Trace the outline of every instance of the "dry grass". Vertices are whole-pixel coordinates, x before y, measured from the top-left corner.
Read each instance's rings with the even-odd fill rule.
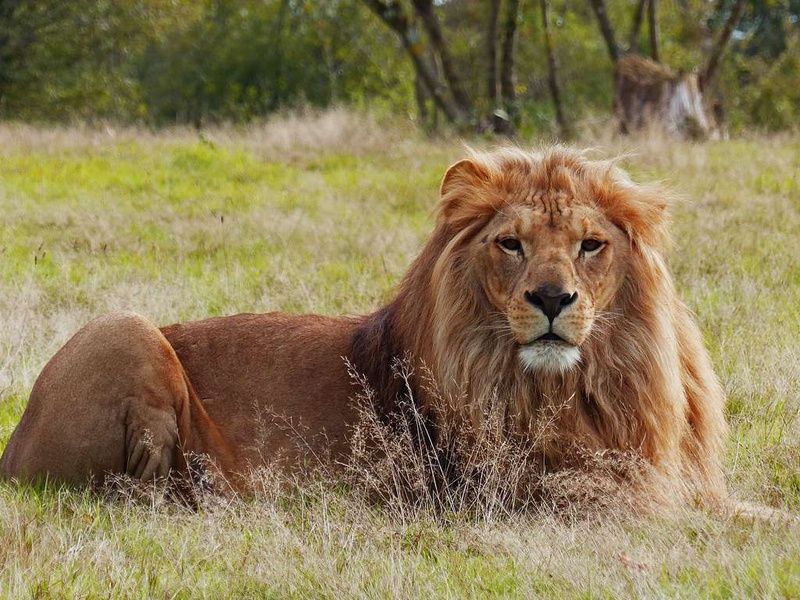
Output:
[[[361,115],[336,112],[283,118],[246,130],[146,132],[78,129],[42,130],[20,125],[0,125],[0,202],[4,216],[0,249],[0,449],[16,424],[36,375],[60,345],[88,318],[114,308],[132,308],[161,323],[243,311],[287,310],[363,314],[386,299],[431,228],[430,216],[440,175],[463,152],[460,142],[425,141],[401,124],[382,124]],[[430,492],[426,461],[380,472],[389,479],[356,478],[348,488],[321,478],[283,483],[265,472],[257,497],[245,499],[206,498],[196,512],[165,500],[159,490],[126,490],[108,497],[73,490],[19,488],[0,483],[0,596],[7,597],[451,597],[800,597],[800,537],[796,527],[723,517],[690,508],[633,519],[623,497],[602,505],[593,495],[600,483],[593,477],[548,481],[551,501],[523,512],[510,488],[525,487],[525,448],[499,445],[491,436],[475,447],[461,449],[476,474],[473,487],[450,488],[444,502],[402,501],[408,488]],[[690,145],[658,140],[620,141],[602,132],[584,140],[604,157],[628,153],[625,165],[640,179],[665,179],[687,197],[674,211],[676,247],[671,262],[682,295],[696,312],[729,399],[732,430],[727,463],[732,489],[739,498],[800,511],[800,267],[800,141],[790,136]],[[385,437],[381,443],[400,445],[397,456],[409,456],[401,438]],[[592,507],[592,519],[581,518],[587,501]],[[397,487],[392,472],[409,479]]]
[[[380,121],[368,114],[358,113],[339,108],[323,111],[311,109],[272,116],[268,121],[239,126],[227,125],[206,128],[202,131],[189,127],[174,127],[156,132],[148,128],[120,127],[110,124],[94,127],[88,126],[40,127],[23,123],[0,123],[0,155],[36,152],[74,152],[136,144],[162,146],[166,144],[186,144],[201,140],[207,144],[244,149],[263,160],[282,163],[305,162],[331,154],[344,154],[357,157],[398,150],[398,146],[414,147],[414,138],[420,136],[411,122]]]
[[[510,435],[503,403],[496,397],[488,399],[479,430],[468,423],[448,423],[439,419],[435,437],[431,432],[429,418],[417,403],[412,390],[413,367],[411,357],[397,358],[392,366],[395,377],[403,383],[404,392],[398,401],[402,413],[386,417],[376,412],[374,394],[366,379],[348,364],[349,371],[359,392],[354,395],[354,401],[358,403],[360,418],[354,428],[351,457],[344,465],[344,476],[334,472],[329,476],[331,481],[346,481],[349,494],[357,494],[367,503],[377,503],[402,523],[408,524],[429,516],[445,520],[498,523],[522,514],[553,517],[567,521],[622,520],[674,511],[679,493],[671,482],[631,453],[609,452],[582,456],[580,467],[548,473],[542,461],[542,447],[549,442],[555,418],[567,406],[543,408],[533,434],[523,439]],[[441,393],[431,382],[431,393],[441,398]],[[433,378],[421,372],[422,381],[433,382]],[[642,490],[658,491],[657,497]]]

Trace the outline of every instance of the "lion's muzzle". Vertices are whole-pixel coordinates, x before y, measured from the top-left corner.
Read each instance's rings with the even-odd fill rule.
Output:
[[[550,372],[565,372],[576,366],[580,360],[580,351],[570,324],[570,315],[578,304],[578,293],[566,291],[562,286],[547,282],[531,291],[524,292],[523,297],[529,309],[527,343],[520,343],[519,358],[526,369],[533,372],[541,371]]]
[[[541,286],[534,291],[526,291],[524,294],[526,301],[543,312],[551,324],[561,311],[576,301],[578,297],[577,292],[571,293],[565,292],[561,287],[550,284],[546,284]]]

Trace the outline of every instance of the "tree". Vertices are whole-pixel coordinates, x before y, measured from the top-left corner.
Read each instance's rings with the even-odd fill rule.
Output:
[[[414,0],[414,8],[425,24],[426,29],[432,40],[434,49],[445,68],[448,87],[444,89],[435,76],[433,70],[424,57],[424,46],[419,30],[400,4],[394,0],[364,0],[368,7],[389,27],[399,36],[404,47],[414,66],[415,71],[421,82],[438,107],[442,109],[449,121],[457,125],[464,125],[470,121],[471,104],[461,88],[460,80],[456,74],[452,59],[432,11],[431,1],[427,0]]]
[[[654,62],[660,62],[660,37],[658,19],[658,0],[648,0],[648,24],[650,36],[651,53],[651,57]]]
[[[540,4],[546,49],[548,60],[548,82],[552,98],[556,116],[556,120],[561,137],[569,137],[570,129],[564,116],[561,98],[561,93],[557,73],[557,66],[554,49],[554,44],[550,28],[549,7],[548,0],[540,0]]]
[[[609,18],[607,9],[604,0],[589,0],[590,5],[595,13],[597,18],[604,41],[611,60],[615,66],[621,54],[621,50],[617,44],[615,34]]]
[[[467,113],[472,108],[470,99],[464,90],[462,80],[455,67],[455,63],[436,16],[433,11],[433,5],[432,0],[412,0],[413,7],[417,15],[421,20],[427,32],[433,48],[442,66],[444,76],[454,99],[458,106]]]
[[[719,60],[742,13],[746,0],[736,0],[721,35],[714,44],[705,67],[699,73],[676,73],[667,65],[660,64],[660,39],[658,17],[658,0],[640,0],[635,8],[630,39],[629,55],[625,55],[617,45],[615,33],[604,0],[588,0],[597,18],[601,33],[615,69],[614,112],[624,133],[644,127],[649,123],[660,123],[666,130],[679,136],[694,137],[705,137],[711,133],[715,125],[713,120],[707,115],[703,91],[715,74]],[[642,23],[645,4],[647,9],[651,56],[649,60],[638,56],[638,38]]]
[[[746,0],[737,0],[732,8],[723,30],[720,36],[714,46],[707,63],[700,76],[700,84],[701,88],[705,88],[711,81],[716,73],[720,58],[730,39],[734,29],[739,21],[744,11],[746,4]]]
[[[19,35],[19,31],[15,31],[15,14],[23,0],[0,0],[0,103],[3,99],[7,88],[14,77],[14,71],[25,52],[26,40],[24,35]],[[12,32],[17,33],[16,37]]]
[[[431,0],[412,0],[408,3],[402,3],[398,0],[364,0],[365,4],[390,28],[399,36],[406,52],[411,59],[416,72],[420,90],[426,92],[442,110],[449,121],[459,126],[483,128],[487,126],[497,133],[509,135],[514,134],[517,115],[514,79],[515,57],[514,49],[520,0],[506,0],[505,16],[500,34],[500,55],[498,64],[497,42],[502,0],[488,0],[488,21],[484,34],[487,66],[483,75],[485,83],[483,87],[489,114],[488,119],[481,119],[478,113],[483,95],[471,95],[466,92],[465,79],[459,69],[437,14],[450,6],[436,4]],[[429,43],[428,51],[434,59],[428,62],[422,34],[416,27],[417,20],[421,23]],[[433,65],[440,65],[442,74],[441,81],[437,76]],[[453,3],[454,14],[460,8]]]
[[[496,131],[499,125],[498,120],[501,120],[502,115],[498,114],[500,109],[498,82],[497,47],[497,27],[501,3],[501,0],[489,0],[489,16],[487,24],[486,42],[487,58],[487,94],[494,119],[493,125]]]
[[[713,123],[707,115],[696,73],[677,74],[666,65],[634,54],[628,54],[619,59],[617,66],[614,106],[614,112],[623,133],[629,133],[653,124],[658,124],[671,134],[680,137],[693,139],[707,137],[713,128]]]
[[[507,116],[506,122],[508,126],[506,133],[512,133],[518,125],[519,117],[514,78],[516,60],[515,59],[515,46],[517,35],[517,25],[520,8],[521,0],[506,0],[506,14],[504,23],[501,55],[500,84],[502,107]]]
[[[129,57],[140,52],[151,37],[152,21],[149,6],[132,0],[123,0],[113,3],[84,0],[61,2],[54,0],[22,0],[18,2],[4,0],[0,7],[1,66],[3,112],[19,118],[33,118],[44,114],[49,119],[76,119],[114,118],[134,111],[138,101],[138,91]]]
[[[707,86],[709,92],[730,92],[725,98],[726,115],[733,127],[744,127],[752,125],[774,131],[795,127],[800,120],[800,86],[796,85],[800,77],[800,0],[748,0],[730,43],[731,60],[721,60],[715,78]],[[723,9],[707,15],[703,26],[712,31],[722,31],[729,16]],[[732,11],[735,0],[718,0],[726,10]]]
[[[647,0],[639,0],[639,1],[634,12],[633,23],[629,39],[629,52],[638,53],[639,40],[639,36],[644,19],[645,8],[647,7]]]
[[[176,2],[169,0],[0,0],[0,117],[35,121],[106,120],[152,124],[238,122],[262,118],[277,110],[301,106],[322,107],[341,104],[399,113],[415,112],[427,126],[446,120],[464,129],[490,130],[507,135],[566,126],[572,119],[608,106],[616,94],[615,112],[630,130],[649,120],[666,119],[672,128],[685,134],[704,130],[702,114],[689,114],[707,98],[726,98],[727,117],[734,128],[750,124],[779,129],[800,121],[797,88],[800,40],[800,0],[627,1],[589,0],[585,2],[498,0],[231,0]]]
[[[487,60],[487,87],[493,132],[513,136],[517,126],[518,114],[514,81],[514,70],[515,58],[514,49],[520,0],[507,0],[505,17],[502,30],[501,53],[498,70],[497,50],[498,32],[497,28],[501,7],[501,0],[489,0],[489,14],[486,38]]]

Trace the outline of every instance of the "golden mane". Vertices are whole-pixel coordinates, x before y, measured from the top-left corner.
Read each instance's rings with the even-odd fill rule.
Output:
[[[570,464],[575,451],[635,450],[660,471],[686,481],[693,492],[716,498],[725,492],[720,462],[725,430],[723,395],[689,310],[679,299],[663,256],[670,243],[666,215],[669,197],[660,187],[637,185],[612,162],[587,160],[586,155],[561,147],[538,153],[509,148],[491,153],[476,153],[453,167],[444,177],[434,233],[402,282],[397,298],[363,324],[354,339],[353,354],[387,409],[402,392],[389,369],[392,357],[411,355],[418,374],[428,372],[428,383],[419,375],[413,392],[420,404],[439,424],[465,422],[478,431],[491,402],[501,402],[508,426],[516,436],[536,437],[548,467]],[[503,317],[487,303],[466,247],[500,208],[523,203],[549,189],[589,201],[628,237],[631,251],[622,286],[584,344],[579,368],[565,373],[530,373],[523,368],[510,344],[504,342]],[[548,431],[540,431],[543,415],[548,415]]]

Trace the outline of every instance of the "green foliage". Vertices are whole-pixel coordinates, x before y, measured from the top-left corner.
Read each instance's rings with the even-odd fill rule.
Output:
[[[554,38],[560,70],[559,76],[563,83],[566,110],[569,118],[575,119],[593,113],[610,114],[613,94],[613,67],[607,56],[603,41],[597,30],[597,25],[587,3],[576,3],[565,0],[563,4],[555,3],[553,12]],[[544,66],[546,62],[543,46],[543,36],[537,12],[531,16],[537,27],[536,40],[541,53],[536,63]],[[541,69],[542,86],[544,86],[545,70]]]
[[[776,59],[786,51],[790,37],[798,31],[800,12],[800,0],[750,0],[738,27],[742,37],[741,52],[747,56],[759,56],[769,59]],[[716,13],[710,20],[711,24],[719,26],[715,21],[720,19],[723,13]],[[732,5],[732,0],[725,0],[723,4]]]
[[[724,72],[722,85],[724,89],[740,89],[739,94],[729,94],[732,121],[735,127],[755,126],[771,131],[795,128],[800,120],[800,47],[800,29],[786,38],[786,50],[776,59],[760,55],[747,58],[743,55],[736,55],[733,64]]]
[[[271,113],[279,108],[294,105],[326,106],[338,103],[357,103],[367,96],[377,95],[387,83],[385,73],[397,72],[396,57],[384,50],[392,45],[387,32],[364,36],[366,14],[351,0],[329,2],[319,9],[308,2],[280,0],[268,2],[209,2],[197,19],[172,32],[147,50],[140,60],[139,67],[142,92],[148,115],[157,122],[244,121]]]
[[[363,105],[369,102],[393,111],[403,110],[410,102],[408,67],[401,59],[390,33],[369,23],[370,16],[356,0],[334,0],[321,7],[303,0],[208,0],[196,3],[174,3],[160,0],[115,2],[84,0],[68,3],[45,0],[22,2],[8,17],[11,35],[0,58],[0,114],[15,118],[52,121],[95,118],[154,123],[201,123],[209,121],[246,121],[292,105],[328,106],[337,103]]]
[[[8,35],[5,40],[0,70],[4,76],[0,81],[5,84],[0,90],[0,107],[6,115],[24,119],[46,118],[52,120],[75,118],[129,118],[134,115],[139,91],[128,70],[130,57],[140,52],[147,42],[149,25],[147,9],[135,2],[114,2],[90,0],[63,2],[45,0],[41,2],[22,2],[6,19]]]
[[[0,0],[0,118],[50,122],[104,120],[162,125],[176,123],[245,122],[266,117],[285,107],[347,105],[395,114],[414,113],[414,71],[397,36],[367,9],[363,0],[201,0],[193,3],[164,0]],[[753,126],[779,130],[797,124],[798,37],[800,30],[800,0],[754,0],[749,5],[731,44],[711,96],[723,100],[734,128]],[[610,114],[614,74],[589,3],[551,0],[553,36],[567,120]],[[456,68],[473,103],[475,121],[489,112],[486,76],[486,36],[487,4],[456,0],[433,4]],[[547,65],[539,6],[535,3],[521,3],[516,48],[516,90],[522,118],[521,132],[554,133],[553,111],[547,85]],[[701,68],[712,39],[720,33],[732,1],[714,3],[660,3],[662,58],[678,71]],[[620,46],[627,46],[635,0],[607,3]],[[648,53],[649,43],[646,25],[639,36],[639,51]]]

